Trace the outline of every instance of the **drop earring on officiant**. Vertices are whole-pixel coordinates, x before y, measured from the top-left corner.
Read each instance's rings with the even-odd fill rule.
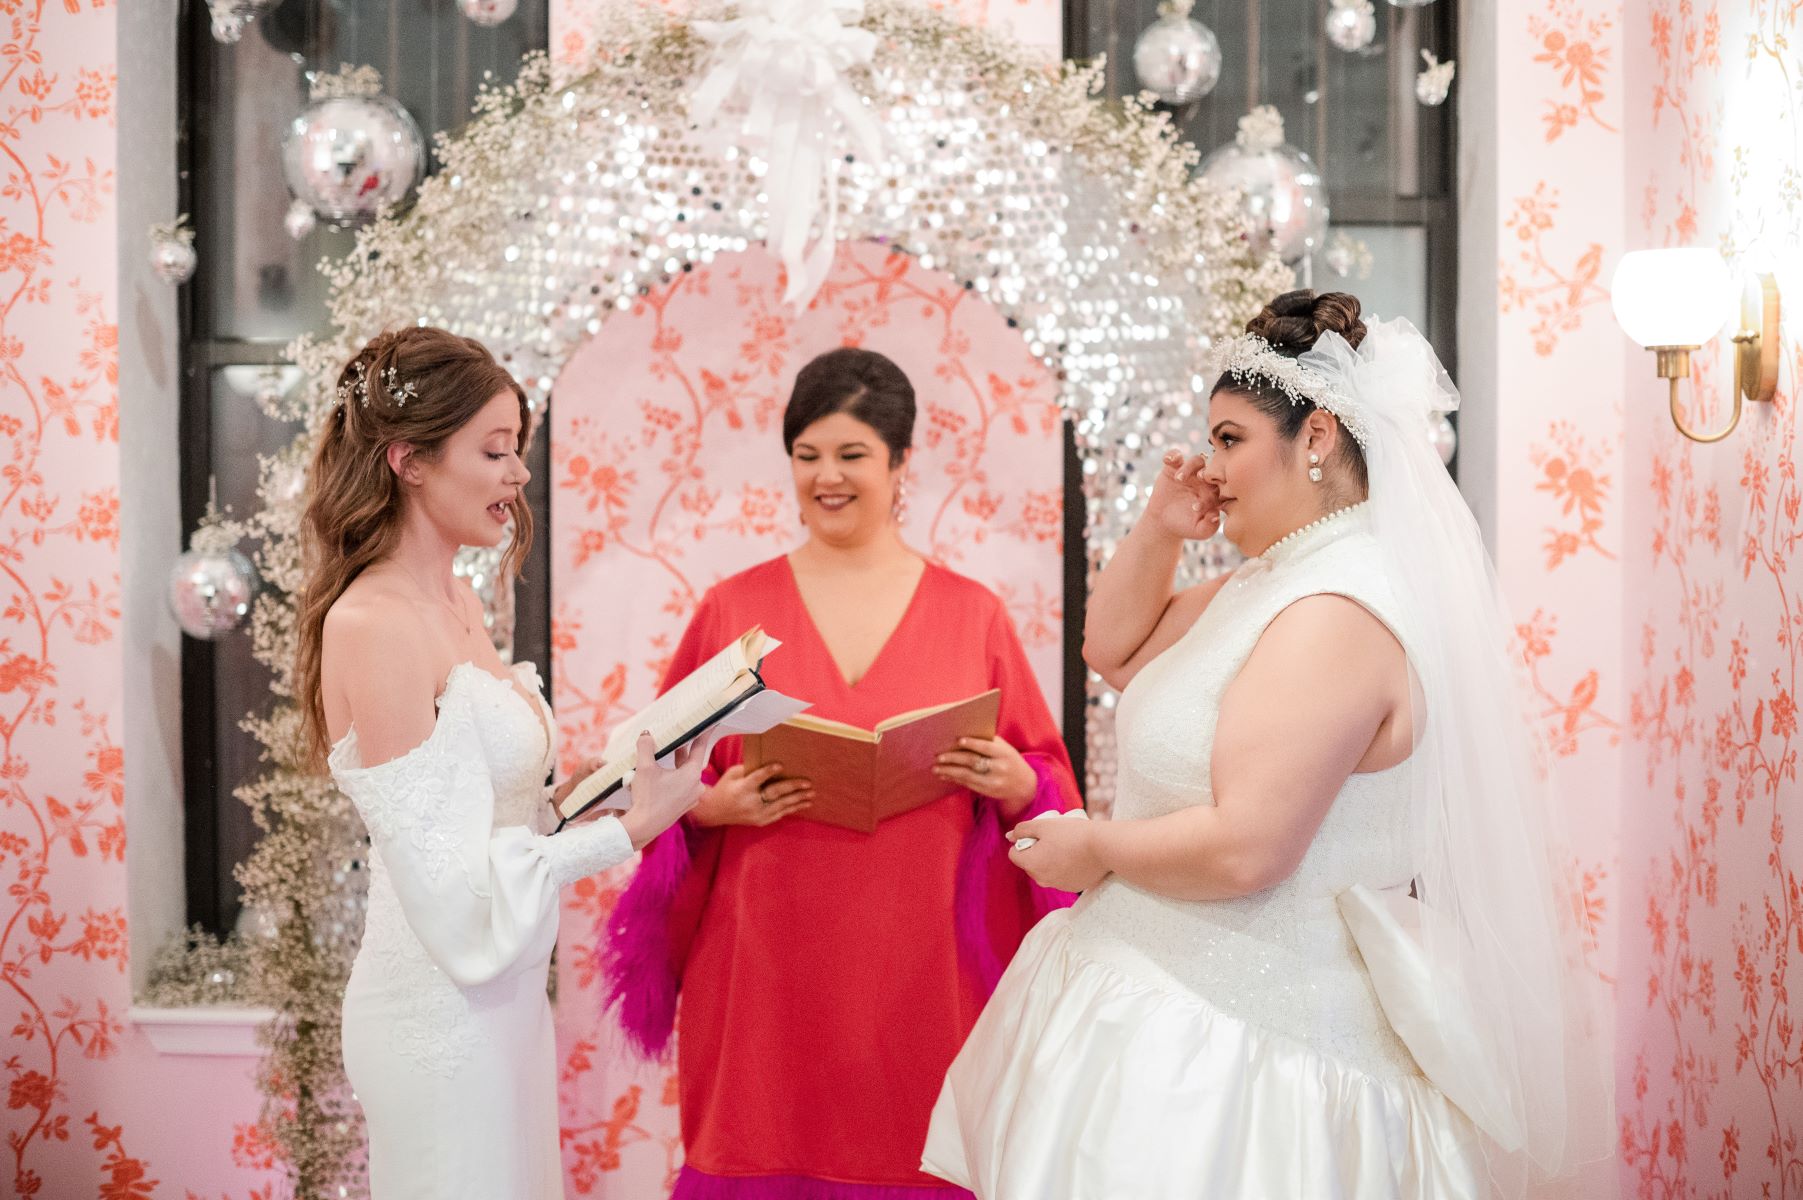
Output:
[[[604,954],[611,999],[636,1047],[652,1056],[667,1051],[680,989],[679,1078],[686,1163],[673,1198],[817,1194],[856,1196],[861,1189],[940,1200],[963,1193],[919,1171],[919,1146],[944,1072],[1008,959],[1038,916],[1071,898],[1039,887],[1007,865],[1006,830],[1032,814],[1076,808],[1079,795],[1059,733],[1002,603],[981,585],[926,560],[903,542],[896,517],[912,439],[916,400],[908,376],[880,353],[847,347],[821,355],[801,369],[783,417],[784,442],[807,536],[799,548],[718,583],[703,596],[668,669],[674,682],[754,625],[784,643],[762,668],[770,687],[814,703],[805,717],[760,738],[759,766],[746,767],[741,739],[726,739],[713,754],[711,784],[691,817],[656,841],[610,922]]]

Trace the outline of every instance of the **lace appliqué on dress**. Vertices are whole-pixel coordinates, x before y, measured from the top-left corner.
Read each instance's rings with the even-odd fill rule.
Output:
[[[485,878],[480,879],[464,855],[473,829],[484,839],[493,822],[494,792],[475,715],[457,680],[466,668],[459,667],[448,680],[434,728],[425,741],[405,755],[370,768],[354,767],[355,739],[349,736],[335,751],[333,766],[372,838],[371,873],[365,929],[360,954],[395,1004],[387,1038],[393,1051],[439,1077],[452,1078],[477,1044],[468,997],[433,959],[408,922],[379,847],[388,844],[407,854],[430,883],[439,883],[454,863],[471,893],[485,899],[490,895]],[[476,803],[483,811],[462,811]]]
[[[362,951],[381,978],[383,989],[396,997],[401,1015],[392,1021],[388,1033],[390,1049],[435,1075],[449,1080],[474,1051],[477,1043],[467,996],[435,963],[410,929],[378,852],[372,854],[372,871]]]
[[[459,864],[471,893],[486,899],[489,890],[471,871],[462,854],[469,818],[461,818],[454,808],[476,794],[485,798],[485,811],[478,819],[485,832],[492,823],[492,788],[486,770],[468,760],[480,744],[472,713],[464,703],[443,706],[432,734],[410,753],[360,772],[365,782],[351,793],[353,801],[375,844],[404,840],[415,852],[424,874],[435,884],[453,862]]]

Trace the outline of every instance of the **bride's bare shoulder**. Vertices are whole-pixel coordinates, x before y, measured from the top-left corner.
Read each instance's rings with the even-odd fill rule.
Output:
[[[327,724],[355,724],[365,748],[394,736],[405,748],[417,740],[422,724],[429,728],[444,656],[410,598],[375,578],[358,578],[328,609],[321,637],[321,684],[325,691]]]
[[[336,645],[352,644],[356,645],[393,638],[404,645],[421,628],[413,599],[380,578],[365,575],[354,580],[327,610],[323,626],[323,641],[328,652]]]

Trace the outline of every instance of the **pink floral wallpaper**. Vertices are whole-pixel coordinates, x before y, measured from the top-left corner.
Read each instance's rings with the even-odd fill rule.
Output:
[[[1803,1037],[1790,996],[1803,950],[1803,890],[1785,826],[1801,815],[1796,707],[1800,600],[1795,384],[1800,351],[1787,328],[1779,402],[1749,413],[1740,430],[1718,446],[1693,445],[1675,433],[1649,356],[1622,336],[1607,306],[1609,272],[1626,249],[1691,244],[1721,249],[1737,267],[1794,264],[1803,224],[1799,208],[1798,5],[1773,0],[1552,0],[1500,10],[1499,280],[1499,563],[1520,615],[1520,641],[1556,756],[1555,771],[1578,832],[1572,859],[1598,969],[1614,982],[1622,1194],[1636,1197],[1803,1196]],[[1687,399],[1694,421],[1707,426],[1726,412],[1726,338],[1701,353]]]
[[[1753,406],[1727,441],[1703,446],[1682,440],[1665,414],[1665,392],[1644,352],[1631,351],[1628,373],[1626,642],[1630,684],[1621,851],[1625,879],[1619,1004],[1624,1194],[1640,1197],[1803,1196],[1803,1014],[1790,988],[1803,986],[1803,861],[1793,829],[1803,823],[1797,708],[1803,615],[1803,489],[1799,488],[1797,383],[1803,356],[1792,319],[1782,339],[1783,372],[1776,404]],[[1626,190],[1631,246],[1701,245],[1723,249],[1737,267],[1787,270],[1803,241],[1803,100],[1797,90],[1803,9],[1787,0],[1652,0],[1636,6],[1624,39],[1628,104]],[[1690,400],[1692,421],[1710,427],[1724,418],[1731,377],[1724,336],[1702,354]],[[1784,296],[1795,315],[1803,294]]]
[[[1622,15],[1620,5],[1587,0],[1540,0],[1497,8],[1500,93],[1495,99],[1502,135],[1498,141],[1497,379],[1489,386],[1497,404],[1498,510],[1495,552],[1504,586],[1516,611],[1518,641],[1543,729],[1553,750],[1561,802],[1575,836],[1568,857],[1594,967],[1613,979],[1620,919],[1619,862],[1615,841],[1621,786],[1624,667],[1619,635],[1624,531],[1621,336],[1608,307],[1607,276],[1625,240],[1624,215],[1612,202],[1623,159]]]
[[[121,749],[118,277],[115,261],[116,65],[113,10],[105,0],[0,4],[0,518],[0,881],[0,1020],[3,1024],[0,1190],[17,1197],[122,1200],[197,1194],[267,1196],[267,1163],[250,1124],[257,1108],[247,1062],[161,1059],[126,1016],[131,1000],[126,964],[124,765]]]

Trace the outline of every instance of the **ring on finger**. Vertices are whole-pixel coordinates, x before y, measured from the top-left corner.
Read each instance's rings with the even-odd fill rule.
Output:
[[[768,805],[774,802],[774,798],[770,796],[766,788],[760,787],[757,793],[761,804]]]
[[[984,756],[978,756],[972,768],[978,775],[987,774],[989,770],[990,761],[988,757]]]

